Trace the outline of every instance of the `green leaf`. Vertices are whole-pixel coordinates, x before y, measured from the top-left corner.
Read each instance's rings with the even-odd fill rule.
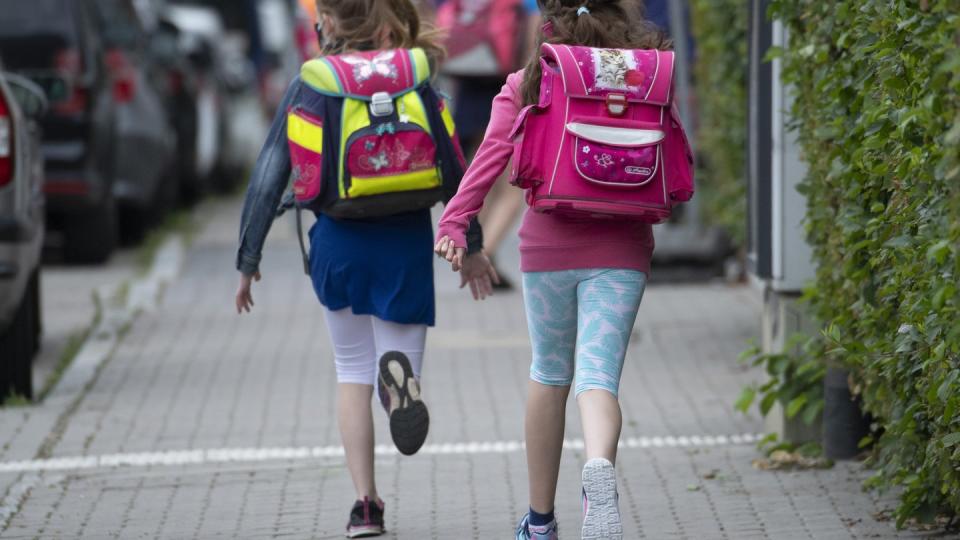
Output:
[[[784,53],[784,49],[779,46],[771,46],[767,51],[762,60],[764,62],[769,62],[775,59],[783,58]]]
[[[759,406],[761,412],[763,416],[767,415],[777,400],[777,393],[769,393],[764,396],[761,401]]]
[[[801,394],[790,401],[786,409],[786,414],[788,418],[793,418],[806,404],[809,398],[806,394]]]
[[[748,411],[754,400],[756,395],[756,389],[752,386],[748,386],[743,389],[739,397],[736,401],[734,406],[736,410],[746,413]]]
[[[820,416],[824,407],[824,401],[821,399],[816,402],[808,404],[804,409],[802,417],[802,421],[807,425],[813,425]]]
[[[931,246],[927,251],[927,259],[936,262],[937,264],[941,264],[945,261],[951,250],[949,240],[944,239]]]
[[[941,438],[941,442],[943,443],[945,447],[950,447],[956,445],[960,442],[960,432],[955,432],[944,436]]]

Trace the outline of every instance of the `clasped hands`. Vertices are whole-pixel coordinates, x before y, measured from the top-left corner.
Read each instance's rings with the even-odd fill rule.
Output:
[[[452,239],[444,235],[436,244],[434,250],[438,256],[450,262],[452,270],[460,273],[461,280],[460,289],[468,285],[475,300],[482,300],[492,295],[493,285],[499,284],[500,279],[488,256],[482,251],[470,254],[466,254],[466,249],[455,245]]]

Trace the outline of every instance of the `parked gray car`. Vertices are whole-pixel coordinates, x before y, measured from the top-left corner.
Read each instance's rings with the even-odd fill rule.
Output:
[[[112,79],[105,64],[106,53],[92,13],[90,0],[0,0],[0,54],[5,70],[26,76],[45,90],[50,107],[41,122],[46,173],[45,184],[48,229],[58,233],[47,236],[52,246],[59,239],[65,260],[81,263],[98,263],[107,259],[115,248],[117,233],[117,206],[114,194],[114,157],[118,135],[115,93],[123,94],[125,85]]]
[[[169,121],[163,95],[167,83],[165,70],[149,52],[150,39],[131,0],[92,0],[98,28],[105,47],[105,62],[112,81],[116,113],[114,159],[114,194],[119,204],[121,240],[136,241],[175,204],[178,190],[175,159],[176,133]]]
[[[24,77],[0,72],[0,402],[11,394],[32,398],[31,362],[38,349],[41,329],[40,282],[40,262],[45,229],[44,194],[44,163],[40,143],[39,119],[46,113],[47,105],[44,90]]]

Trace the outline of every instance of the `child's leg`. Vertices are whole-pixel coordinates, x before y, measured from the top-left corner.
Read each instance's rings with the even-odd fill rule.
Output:
[[[391,437],[397,449],[404,455],[415,455],[423,445],[429,432],[429,411],[421,397],[420,378],[427,328],[424,324],[400,324],[374,318],[373,323],[377,354],[380,359],[378,363],[378,397],[389,418]]]
[[[400,324],[373,317],[373,332],[377,359],[389,351],[397,351],[406,355],[409,360],[415,376],[419,380],[423,361],[426,340],[427,326],[422,324]],[[374,371],[372,384],[376,384],[377,373]]]
[[[553,511],[564,434],[566,402],[573,376],[577,318],[576,301],[577,274],[574,270],[557,272],[531,272],[523,274],[523,291],[533,355],[526,412],[525,429],[531,509],[543,515]]]
[[[528,384],[528,394],[525,421],[525,438],[527,455],[530,501],[530,508],[538,513],[547,514],[553,511],[564,437],[566,404],[570,386],[557,386],[544,384],[531,380]]]
[[[580,410],[586,447],[587,460],[602,457],[614,463],[621,429],[622,418],[617,395],[625,355],[646,283],[646,275],[639,271],[620,269],[606,269],[597,271],[578,285],[578,332],[576,354],[576,372],[577,382],[575,392]]]
[[[372,317],[353,314],[350,308],[334,311],[327,310],[326,321],[334,347],[338,384],[337,409],[338,423],[349,469],[359,501],[368,496],[371,500],[378,500],[375,484],[374,461],[374,435],[371,405],[377,358],[374,341]]]

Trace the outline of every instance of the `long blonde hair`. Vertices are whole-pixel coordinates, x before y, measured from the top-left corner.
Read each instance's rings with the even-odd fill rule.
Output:
[[[329,37],[331,43],[321,52],[326,55],[337,54],[354,50],[371,50],[387,48],[423,48],[432,64],[436,65],[444,58],[445,52],[440,43],[440,35],[432,26],[422,21],[418,10],[410,0],[316,0],[318,14],[331,16],[335,22],[336,31]]]

